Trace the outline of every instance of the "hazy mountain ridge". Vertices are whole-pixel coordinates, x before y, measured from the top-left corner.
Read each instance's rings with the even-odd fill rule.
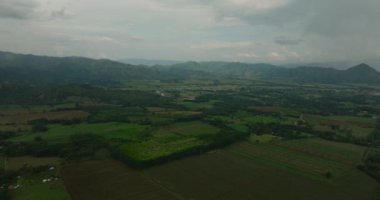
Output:
[[[364,63],[345,70],[340,70],[332,68],[314,67],[309,67],[303,66],[295,68],[287,68],[263,63],[253,64],[234,62],[188,62],[165,66],[161,66],[157,65],[152,67],[144,66],[137,66],[104,59],[99,60],[80,57],[56,57],[25,55],[6,52],[0,52],[0,81],[23,84],[70,83],[81,83],[112,84],[130,80],[144,80],[151,79],[163,80],[174,79],[178,80],[185,79],[213,79],[224,78],[257,79],[272,81],[306,83],[317,83],[340,84],[344,83],[353,84],[373,84],[380,85],[380,73]]]
[[[181,61],[167,60],[163,60],[145,59],[122,59],[117,61],[125,64],[138,65],[152,66],[159,65],[174,65],[180,63],[181,63]]]

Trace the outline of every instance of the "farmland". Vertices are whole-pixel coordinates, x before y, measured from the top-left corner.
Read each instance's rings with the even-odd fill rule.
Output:
[[[70,199],[70,197],[63,182],[61,178],[60,171],[60,160],[54,157],[48,158],[24,157],[12,157],[7,160],[7,170],[15,171],[19,171],[19,174],[16,180],[10,183],[11,190],[10,191],[10,195],[12,199],[21,200],[28,199],[32,200],[36,199],[40,199],[63,200]]]
[[[167,190],[166,190],[159,185],[147,178],[140,172],[129,168],[117,162],[110,160],[106,161],[98,161],[86,162],[78,164],[72,164],[64,167],[63,172],[64,179],[73,200],[79,199],[83,200],[102,199],[149,199],[176,200],[176,195]]]
[[[2,173],[4,189],[0,190],[0,195],[5,194],[14,199],[74,199],[230,199],[287,199],[328,199],[369,200],[379,196],[377,177],[379,146],[378,120],[380,111],[378,96],[373,95],[376,88],[357,88],[352,86],[316,85],[295,85],[243,80],[221,80],[215,81],[201,80],[155,81],[130,81],[112,88],[83,85],[65,85],[42,88],[40,92],[53,90],[55,95],[48,94],[25,98],[1,99],[4,103],[0,109],[0,146]],[[38,86],[31,89],[39,91]],[[42,181],[51,178],[49,182]]]
[[[101,135],[106,138],[113,139],[132,139],[136,137],[136,135],[143,131],[145,127],[141,125],[132,124],[124,123],[111,122],[109,123],[85,124],[67,125],[53,124],[48,126],[49,130],[45,132],[22,135],[17,137],[12,138],[11,141],[20,142],[27,142],[33,141],[35,137],[40,137],[50,142],[56,143],[63,142],[67,141],[69,139],[70,135],[90,132],[97,135]]]
[[[287,148],[280,149],[286,150],[287,156],[278,156],[273,152],[277,150],[275,144],[266,144],[257,146],[246,143],[241,143],[221,150],[210,152],[204,155],[177,161],[153,168],[147,170],[146,173],[158,180],[174,191],[178,191],[187,198],[202,199],[230,199],[237,195],[243,199],[356,199],[371,199],[376,192],[377,188],[377,183],[356,169],[354,165],[348,164],[339,159],[330,159],[335,155],[323,154],[329,157],[329,160],[321,156],[320,149],[313,149],[316,156],[310,156],[310,154],[299,151],[293,151]],[[317,179],[313,174],[319,170],[334,170],[338,171],[332,171],[332,178],[328,179],[321,174]],[[336,143],[329,143],[325,146],[340,146],[335,148],[343,151],[353,148],[350,146],[346,147]],[[315,141],[299,141],[299,143],[306,145]],[[361,153],[361,149],[355,146],[354,148],[357,153]],[[313,191],[318,191],[318,195],[312,195]],[[311,162],[313,165],[308,165],[307,161]],[[300,169],[296,171],[292,166]]]
[[[90,199],[94,198],[92,191],[98,191],[98,197],[102,197],[110,193],[114,194],[113,199],[121,199],[125,197],[133,199],[149,199],[154,195],[156,199],[230,199],[237,196],[241,199],[332,199],[337,200],[342,199],[371,199],[377,193],[377,185],[376,181],[357,170],[355,165],[360,163],[360,155],[365,149],[361,147],[334,142],[330,142],[317,139],[284,142],[280,149],[283,154],[277,154],[279,146],[283,142],[266,143],[258,146],[243,142],[221,149],[196,156],[179,160],[142,170],[134,170],[124,166],[120,163],[111,160],[86,162],[66,166],[63,172],[65,180],[73,199]],[[324,173],[327,169],[332,173],[331,177],[327,178]],[[347,151],[355,154],[352,158],[348,156]],[[312,195],[317,190],[319,195]],[[116,176],[120,177],[118,179],[112,178]],[[333,149],[338,151],[328,151]]]

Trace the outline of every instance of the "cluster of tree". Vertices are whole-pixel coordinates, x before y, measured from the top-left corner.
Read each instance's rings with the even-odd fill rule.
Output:
[[[199,139],[204,140],[207,145],[204,145],[190,148],[161,157],[151,160],[145,160],[143,161],[132,158],[124,154],[120,149],[116,148],[111,149],[113,156],[117,159],[133,167],[138,168],[145,168],[171,161],[177,159],[193,155],[196,155],[232,144],[238,141],[241,141],[247,138],[250,135],[247,133],[237,132],[229,128],[220,131],[216,134],[199,136]]]
[[[28,86],[6,85],[0,87],[0,104],[37,105],[45,105],[61,103],[67,101],[71,97],[89,99],[93,101],[128,106],[153,106],[169,104],[170,99],[162,97],[154,93],[150,92],[113,89],[110,89],[88,85],[77,85],[69,84],[71,85],[51,86]]]
[[[80,159],[84,157],[90,157],[95,154],[98,150],[110,148],[106,140],[100,136],[95,135],[86,133],[88,134],[77,134],[71,135],[69,140],[67,143],[55,144],[49,143],[41,137],[38,136],[34,138],[34,140],[30,142],[15,143],[11,142],[3,142],[3,152],[8,156],[16,156],[31,155],[40,157],[49,156],[59,156],[66,159],[71,160],[76,160]]]
[[[68,160],[79,160],[83,158],[95,156],[93,155],[100,150],[109,148],[109,144],[108,143],[103,137],[87,133],[88,134],[75,134],[70,137],[70,139],[69,143],[65,144],[59,153],[60,156]]]
[[[358,138],[353,136],[352,134],[348,133],[345,134],[333,132],[331,131],[322,131],[324,132],[312,130],[313,131],[309,132],[324,139],[333,141],[349,143],[355,144],[363,146],[367,146],[369,143],[369,141],[365,138]]]
[[[267,123],[269,124],[261,123],[251,123],[253,124],[248,124],[249,132],[254,133],[258,135],[266,134],[270,134],[284,138],[289,139],[298,139],[308,137],[303,133],[310,133],[310,128],[308,127],[303,127],[299,126],[291,125],[276,123]]]

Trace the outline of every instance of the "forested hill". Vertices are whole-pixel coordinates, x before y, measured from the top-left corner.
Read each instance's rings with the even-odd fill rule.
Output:
[[[183,68],[200,71],[211,74],[214,76],[224,78],[229,78],[258,79],[270,81],[305,83],[314,83],[337,84],[357,84],[380,85],[380,73],[371,67],[363,63],[357,66],[355,66],[346,70],[339,70],[334,68],[312,67],[303,66],[295,68],[286,68],[268,64],[231,63],[225,62],[188,62],[171,66],[172,69]]]
[[[340,84],[342,83],[380,85],[380,73],[364,63],[346,70],[339,70],[331,68],[307,67],[289,68],[285,68],[267,64],[255,64],[224,62],[189,62],[177,64],[170,66],[138,66],[121,63],[115,61],[103,59],[99,60],[80,57],[53,57],[17,54],[6,52],[0,52],[0,82],[4,82],[22,84],[47,84],[54,83],[58,84],[71,83],[84,83],[105,85],[114,84],[130,80],[172,80],[195,79],[218,79],[227,78],[250,79],[258,79],[272,81],[306,83],[325,83]]]
[[[133,80],[156,79],[176,79],[195,78],[204,76],[203,73],[197,72],[190,73],[185,69],[170,70],[163,68],[153,68],[145,66],[138,66],[121,63],[115,61],[104,59],[99,60],[80,57],[53,57],[17,54],[6,52],[0,52],[0,81],[5,82],[21,84],[45,84],[54,83],[58,84],[67,83],[74,83],[105,84],[116,84],[124,81]]]
[[[4,52],[0,52],[0,80],[7,82],[24,83],[104,83],[108,83],[117,82],[121,80],[136,79],[148,78],[151,74],[149,69],[120,63],[109,60],[97,60],[79,57],[62,57],[64,58],[16,54]]]

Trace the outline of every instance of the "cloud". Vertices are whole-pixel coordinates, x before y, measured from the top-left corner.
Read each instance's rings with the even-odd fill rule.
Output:
[[[50,15],[51,19],[64,18],[69,16],[73,14],[67,12],[66,8],[62,8],[57,10],[52,10]]]
[[[133,41],[143,41],[145,38],[143,36],[135,35],[134,36],[130,36],[129,39]]]
[[[271,61],[281,62],[310,61],[362,60],[379,56],[380,36],[380,0],[226,0],[142,0],[136,1],[114,0],[110,3],[106,1],[94,0],[0,0],[0,50],[30,53],[91,56],[107,55],[116,59],[128,57],[185,60],[234,60],[262,62]]]
[[[211,42],[199,44],[191,45],[190,46],[191,49],[209,50],[226,49],[231,49],[242,48],[251,47],[254,45],[253,42],[246,41],[240,42],[224,42],[218,41],[220,42]]]
[[[67,12],[66,8],[59,6],[60,1],[56,1],[52,2],[47,0],[0,0],[0,18],[4,18],[22,20],[34,19],[45,20],[53,19],[62,18],[69,16],[69,12]]]
[[[377,56],[377,49],[380,44],[380,40],[378,36],[380,33],[380,0],[374,0],[279,0],[211,0],[207,1],[201,0],[180,0],[181,4],[200,5],[207,7],[213,11],[215,19],[221,21],[226,18],[237,19],[252,27],[251,31],[265,41],[269,37],[274,38],[274,43],[279,45],[297,48],[301,42],[304,49],[296,49],[300,52],[308,52],[308,59],[319,60],[365,59]],[[288,37],[273,37],[277,32]],[[174,0],[159,0],[161,1],[170,2],[174,5]],[[301,57],[303,53],[298,53]],[[243,29],[242,26],[237,28]]]
[[[274,38],[274,42],[275,44],[284,45],[297,45],[301,43],[303,41],[300,39],[295,39],[284,36],[279,36]]]
[[[0,0],[0,18],[24,19],[25,19],[29,17],[34,14],[39,5],[39,2],[32,0]]]

